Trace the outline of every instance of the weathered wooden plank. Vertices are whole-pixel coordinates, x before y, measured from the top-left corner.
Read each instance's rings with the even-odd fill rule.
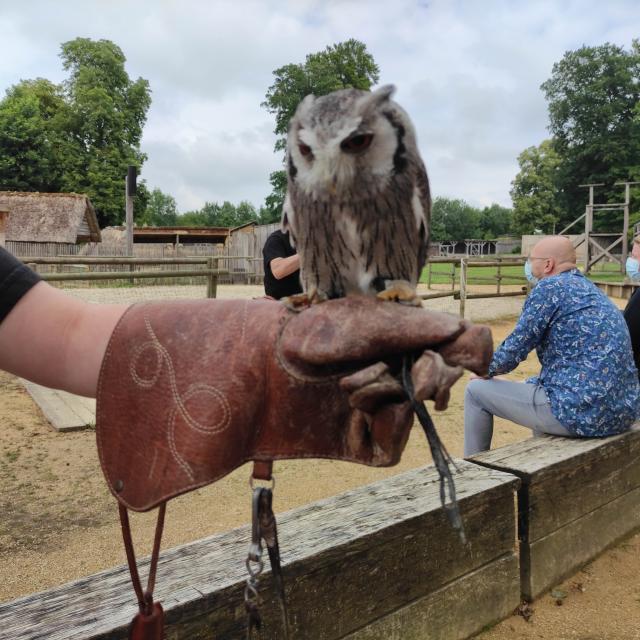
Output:
[[[475,462],[512,473],[523,479],[519,494],[520,539],[530,541],[540,538],[640,485],[640,466],[636,463],[640,456],[640,429],[635,428],[630,432],[609,438],[597,439],[536,438],[481,454],[472,458]]]
[[[457,578],[513,551],[515,540],[514,492],[518,482],[515,477],[460,461],[456,482],[469,542],[465,548],[449,526],[439,504],[437,474],[433,468],[419,469],[288,512],[280,517],[280,536],[284,569],[295,637],[339,638],[390,612],[430,593]],[[168,639],[213,637],[242,637],[245,622],[242,593],[245,577],[244,563],[249,539],[248,528],[241,528],[162,553],[158,574],[157,593],[168,614]],[[53,640],[125,638],[128,623],[135,612],[134,599],[126,570],[121,567],[52,590],[0,605],[0,626],[11,638],[28,640],[45,637]],[[265,639],[278,637],[279,618],[267,572],[260,588],[265,598]]]
[[[636,488],[610,502],[538,540],[521,544],[521,564],[523,597],[532,599],[557,584],[598,555],[608,547],[640,528],[640,488]]]
[[[634,425],[631,430],[623,434],[606,438],[565,438],[549,436],[524,440],[517,443],[478,454],[469,459],[475,462],[493,468],[515,473],[526,482],[535,475],[538,480],[548,473],[553,473],[555,465],[564,466],[587,453],[599,449],[603,446],[609,446],[622,439],[627,443],[636,438],[640,438],[640,425]]]
[[[520,582],[518,558],[516,554],[508,554],[447,584],[433,593],[390,614],[345,637],[345,640],[416,640],[463,640],[478,632],[483,628],[508,616],[520,603],[519,590]]]
[[[596,439],[536,438],[475,456],[473,460],[480,464],[510,472],[521,478],[522,483],[518,493],[519,535],[521,542],[521,572],[523,597],[533,598],[560,581],[603,551],[606,547],[640,527],[640,429],[635,427],[630,431],[615,437]]]
[[[71,431],[86,428],[87,425],[95,424],[95,399],[84,398],[64,391],[52,389],[35,384],[28,381],[22,380],[25,387],[52,426],[59,431]]]

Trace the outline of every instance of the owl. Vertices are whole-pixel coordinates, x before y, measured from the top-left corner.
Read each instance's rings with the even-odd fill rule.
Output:
[[[283,230],[289,231],[292,242],[300,256],[301,280],[306,300],[312,302],[354,294],[363,294],[418,304],[415,288],[427,257],[431,202],[428,177],[417,147],[415,131],[408,114],[390,98],[396,89],[392,86],[384,86],[372,92],[353,89],[340,90],[321,97],[307,96],[300,103],[289,125],[286,156],[288,180],[282,220]]]

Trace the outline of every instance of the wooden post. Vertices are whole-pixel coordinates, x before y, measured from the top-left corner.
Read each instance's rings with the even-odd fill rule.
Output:
[[[455,288],[456,265],[455,261],[451,263],[451,290],[453,291]]]
[[[209,272],[207,276],[207,298],[216,298],[217,294],[217,273],[212,272],[216,269],[217,263],[217,258],[207,258],[207,269]]]
[[[623,275],[625,274],[625,266],[628,255],[628,242],[629,220],[630,189],[630,183],[626,182],[625,185],[624,218],[623,225],[622,248],[622,259],[620,267]]]
[[[428,261],[427,266],[427,281],[428,289],[431,289],[432,281],[432,263]]]
[[[499,257],[497,257],[498,262],[497,269],[497,293],[499,294],[501,291],[501,278],[502,280],[501,271],[501,265],[502,259]]]
[[[133,198],[136,192],[136,168],[133,166],[128,166],[127,176],[125,180],[126,230],[127,252],[127,256],[133,256]]]
[[[466,298],[467,290],[466,292],[467,282],[467,266],[465,258],[460,259],[460,303],[459,314],[462,319],[465,315],[465,308]]]
[[[9,212],[4,210],[0,212],[0,247],[5,247],[6,243],[6,229],[8,221]]]

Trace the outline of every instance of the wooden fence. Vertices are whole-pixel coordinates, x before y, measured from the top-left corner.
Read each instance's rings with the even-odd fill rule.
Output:
[[[447,264],[451,266],[447,275],[449,280],[450,290],[421,294],[422,300],[451,296],[460,301],[459,312],[460,318],[465,316],[466,300],[501,297],[526,296],[530,288],[525,276],[506,274],[502,271],[505,267],[517,266],[522,267],[526,259],[511,256],[504,258],[493,256],[487,260],[476,257],[447,258],[435,257],[430,259],[426,266],[428,289],[432,288],[434,272],[433,266],[439,264]],[[470,276],[468,272],[469,268],[484,268],[496,268],[496,274],[487,276]],[[474,284],[496,284],[496,292],[472,292],[469,287]],[[512,283],[523,283],[519,291],[504,291],[503,288],[505,279]],[[438,276],[442,277],[443,273],[439,272]],[[460,287],[455,289],[458,282]]]
[[[97,282],[126,280],[132,284],[139,279],[149,279],[151,284],[165,284],[176,279],[193,281],[207,284],[207,297],[216,297],[218,279],[229,274],[228,270],[219,268],[219,262],[228,262],[229,256],[220,256],[204,258],[166,258],[162,259],[150,258],[112,257],[58,257],[21,258],[25,263],[36,269],[44,281],[53,282]],[[139,270],[141,268],[158,267],[154,270]],[[242,255],[232,259],[245,259]],[[204,268],[196,268],[201,264]]]
[[[310,640],[420,640],[426,637],[442,640],[463,640],[510,614],[523,598],[530,599],[561,582],[608,547],[640,529],[640,427],[623,434],[603,439],[571,439],[547,436],[519,442],[457,462],[456,484],[467,540],[463,545],[440,506],[438,476],[433,466],[415,470],[287,512],[279,517],[279,531],[292,637]],[[159,563],[156,593],[167,613],[166,640],[246,637],[243,590],[246,577],[244,565],[250,539],[249,527],[242,527],[163,552]],[[126,565],[0,605],[0,635],[14,640],[125,640],[128,624],[137,609]],[[259,586],[265,623],[260,637],[266,640],[284,637],[270,572],[264,571]],[[148,569],[148,559],[141,562],[143,576]]]
[[[155,265],[167,264],[182,265],[187,264],[190,259],[196,259],[195,264],[205,264],[208,257],[215,258],[220,269],[226,273],[219,275],[219,282],[224,284],[262,281],[263,273],[261,261],[254,258],[254,254],[242,252],[243,244],[239,243],[226,246],[202,243],[185,245],[155,244],[134,244],[133,260],[154,261]],[[122,265],[130,264],[131,258],[126,255],[126,249],[118,244],[88,243],[81,245],[61,245],[53,243],[15,243],[7,242],[7,249],[25,263],[37,265],[39,273],[58,272],[78,272],[81,267],[93,265],[94,271],[105,271],[104,264],[99,262],[99,258],[111,259],[112,270],[121,270],[117,265],[119,259]],[[201,280],[188,280],[186,276],[181,283],[200,284]]]

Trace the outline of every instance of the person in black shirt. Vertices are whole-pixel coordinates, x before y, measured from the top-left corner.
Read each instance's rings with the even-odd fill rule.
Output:
[[[632,295],[627,304],[623,313],[630,335],[635,364],[640,376],[640,288],[637,288]],[[640,260],[640,236],[636,236],[633,241],[632,250],[626,265],[627,275],[633,282],[637,283],[639,279],[638,264]]]
[[[288,233],[277,230],[268,237],[263,249],[264,265],[264,284],[266,295],[278,300],[284,297],[302,293],[299,275],[300,260],[298,255],[290,243]]]
[[[638,369],[640,379],[640,288],[637,288],[629,300],[623,313],[626,322],[629,330],[636,368]]]

